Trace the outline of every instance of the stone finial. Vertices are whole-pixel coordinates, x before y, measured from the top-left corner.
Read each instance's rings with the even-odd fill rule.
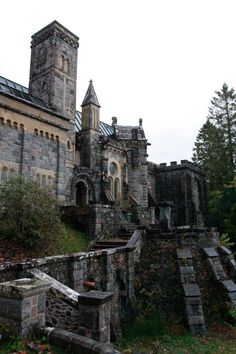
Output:
[[[139,117],[139,128],[142,128],[142,122],[143,122],[141,117],[140,119]]]
[[[117,124],[117,117],[112,117],[112,126],[118,125]]]

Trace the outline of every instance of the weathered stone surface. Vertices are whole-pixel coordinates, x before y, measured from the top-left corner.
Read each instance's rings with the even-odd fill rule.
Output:
[[[17,335],[24,336],[30,333],[35,325],[41,326],[45,325],[45,304],[46,298],[45,293],[50,287],[50,283],[41,280],[24,278],[3,283],[0,284],[1,293],[0,298],[0,316],[3,323],[8,323],[11,327],[13,333]]]
[[[80,295],[78,298],[78,303],[81,304],[88,304],[92,306],[98,306],[112,299],[113,294],[109,292],[104,292],[92,290],[88,292]]]
[[[215,249],[211,247],[206,247],[208,248],[203,248],[203,252],[205,253],[207,257],[218,257],[218,254]]]
[[[190,249],[188,248],[178,248],[177,251],[177,257],[180,259],[190,259],[192,258],[192,254]]]
[[[41,292],[46,292],[50,287],[50,283],[45,281],[37,280],[30,278],[26,278],[24,279],[20,279],[7,282],[3,283],[0,283],[0,296],[3,297],[7,297],[17,299],[21,299],[26,298],[32,296]]]
[[[189,316],[188,318],[188,322],[189,326],[191,326],[205,324],[204,319],[205,318],[201,315],[197,316]]]
[[[236,292],[236,284],[231,280],[223,280],[225,281],[221,281],[221,283],[225,289],[229,292]]]
[[[197,297],[201,295],[200,292],[199,286],[196,284],[183,284],[183,288],[184,290],[185,296],[190,297]]]
[[[227,255],[231,255],[232,253],[227,247],[223,246],[219,246],[218,248],[220,252]]]
[[[49,327],[44,328],[46,329],[39,329],[38,332],[41,335],[46,335],[49,340],[49,342],[60,346],[64,348],[66,353],[68,349],[76,353],[91,354],[95,353],[96,354],[122,354],[113,348],[110,344],[100,343],[92,339],[60,329]]]

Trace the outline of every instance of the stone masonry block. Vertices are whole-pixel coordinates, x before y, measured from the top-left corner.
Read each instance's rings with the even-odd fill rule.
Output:
[[[212,257],[218,257],[218,253],[216,251],[213,247],[206,247],[208,248],[203,248],[203,252],[204,252],[206,256],[211,258]]]
[[[177,255],[178,259],[185,259],[192,258],[192,254],[190,249],[188,248],[178,248],[177,251]]]
[[[186,297],[194,297],[202,295],[200,294],[200,290],[198,284],[194,283],[192,284],[183,284],[183,286],[184,292]]]
[[[223,280],[225,281],[221,281],[222,286],[226,289],[224,290],[227,290],[227,292],[236,292],[236,284],[231,280]]]

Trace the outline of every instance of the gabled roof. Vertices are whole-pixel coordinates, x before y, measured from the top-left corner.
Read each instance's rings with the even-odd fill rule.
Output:
[[[83,107],[84,106],[92,103],[93,104],[99,107],[100,107],[98,100],[93,84],[92,80],[91,79],[86,93],[83,101],[81,106]]]

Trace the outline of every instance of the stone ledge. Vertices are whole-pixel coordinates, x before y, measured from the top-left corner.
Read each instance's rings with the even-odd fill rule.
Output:
[[[105,292],[93,290],[90,291],[85,293],[79,296],[78,299],[78,304],[84,304],[92,306],[98,306],[111,300],[113,296],[114,295],[110,292]]]

